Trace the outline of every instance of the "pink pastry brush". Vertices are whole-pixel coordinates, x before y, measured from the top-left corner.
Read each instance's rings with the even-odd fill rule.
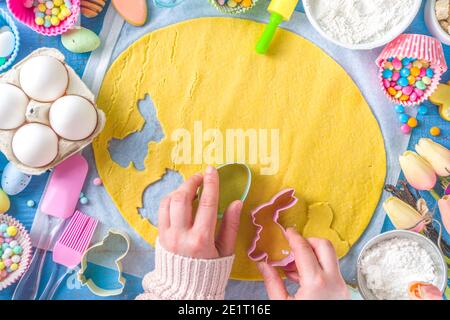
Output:
[[[98,222],[97,220],[84,214],[80,211],[76,211],[70,222],[53,248],[53,258],[54,266],[46,287],[39,299],[42,300],[51,300],[59,286],[65,278],[81,261],[82,257],[89,245],[93,236],[96,227]],[[64,274],[57,280],[57,278],[65,266],[66,268]]]

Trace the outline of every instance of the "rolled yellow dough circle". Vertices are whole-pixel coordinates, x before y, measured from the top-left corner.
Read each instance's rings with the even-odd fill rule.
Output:
[[[329,228],[333,230],[333,237],[350,246],[356,242],[367,226],[380,199],[386,171],[385,149],[380,128],[367,103],[350,77],[338,64],[314,44],[291,32],[279,29],[269,55],[256,55],[254,46],[265,25],[251,21],[231,18],[201,18],[173,25],[144,36],[124,51],[114,63],[106,75],[98,99],[98,105],[107,115],[106,127],[93,144],[97,168],[107,191],[126,220],[149,243],[154,244],[158,229],[139,214],[144,190],[163,175],[167,169],[177,170],[185,179],[206,167],[207,163],[174,165],[170,155],[175,145],[170,136],[176,129],[184,128],[193,133],[195,121],[202,121],[203,131],[218,127],[224,135],[226,129],[279,129],[279,172],[274,175],[260,175],[261,163],[252,165],[253,183],[243,210],[236,251],[236,259],[231,278],[253,280],[261,279],[254,263],[247,258],[247,251],[255,232],[248,212],[260,204],[268,201],[283,188],[293,187],[304,205],[299,204],[282,214],[284,223],[296,227],[301,232],[308,219],[306,206],[318,202],[328,203],[334,213]],[[108,143],[112,138],[121,139],[143,127],[144,121],[138,110],[137,104],[147,93],[153,99],[165,137],[161,142],[150,142],[144,171],[138,171],[131,165],[124,169],[113,161],[108,151]],[[309,234],[330,234],[323,222],[311,220],[308,226]],[[276,244],[268,250],[278,250]]]

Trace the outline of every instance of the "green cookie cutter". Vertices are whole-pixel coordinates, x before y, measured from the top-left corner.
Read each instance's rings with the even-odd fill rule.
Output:
[[[235,200],[239,200],[244,201],[248,194],[251,186],[252,176],[252,172],[248,165],[241,163],[228,163],[217,167],[219,178],[219,199],[218,218],[221,219],[228,206]],[[199,191],[199,197],[200,197],[202,190],[201,188]]]
[[[103,239],[103,240],[91,246],[84,254],[81,261],[81,268],[78,273],[78,278],[82,285],[88,287],[91,292],[98,296],[106,297],[120,295],[125,288],[126,280],[122,275],[122,261],[127,254],[130,248],[130,240],[127,234],[117,229],[110,229],[107,234]],[[101,256],[105,254],[108,259],[117,255],[118,247],[120,250],[119,257],[114,260],[114,262],[118,272],[118,283],[120,287],[116,289],[104,289],[97,284],[94,278],[90,276],[88,261],[89,258],[96,255]]]

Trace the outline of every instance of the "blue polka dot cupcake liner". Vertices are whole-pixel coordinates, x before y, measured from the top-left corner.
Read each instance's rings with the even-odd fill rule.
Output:
[[[9,27],[13,34],[14,35],[15,43],[14,49],[12,53],[9,57],[6,57],[6,60],[4,64],[0,65],[0,73],[2,73],[11,67],[17,57],[19,51],[20,43],[20,38],[18,30],[16,25],[11,16],[4,11],[5,10],[0,9],[0,28],[5,26]]]

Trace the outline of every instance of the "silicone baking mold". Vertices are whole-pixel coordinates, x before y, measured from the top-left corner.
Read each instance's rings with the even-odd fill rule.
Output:
[[[9,9],[14,16],[21,22],[33,30],[43,35],[50,36],[54,36],[62,34],[66,32],[73,27],[78,18],[80,11],[80,0],[71,0],[72,6],[72,14],[68,18],[61,22],[61,24],[57,26],[52,26],[48,28],[40,26],[35,23],[35,15],[32,8],[26,8],[23,4],[23,0],[7,0],[7,4]]]
[[[12,65],[16,58],[18,54],[20,46],[20,36],[16,25],[14,21],[5,11],[0,9],[0,27],[7,26],[9,27],[14,35],[15,41],[15,45],[13,53],[9,56],[7,60],[4,64],[0,66],[0,73],[7,69]]]

